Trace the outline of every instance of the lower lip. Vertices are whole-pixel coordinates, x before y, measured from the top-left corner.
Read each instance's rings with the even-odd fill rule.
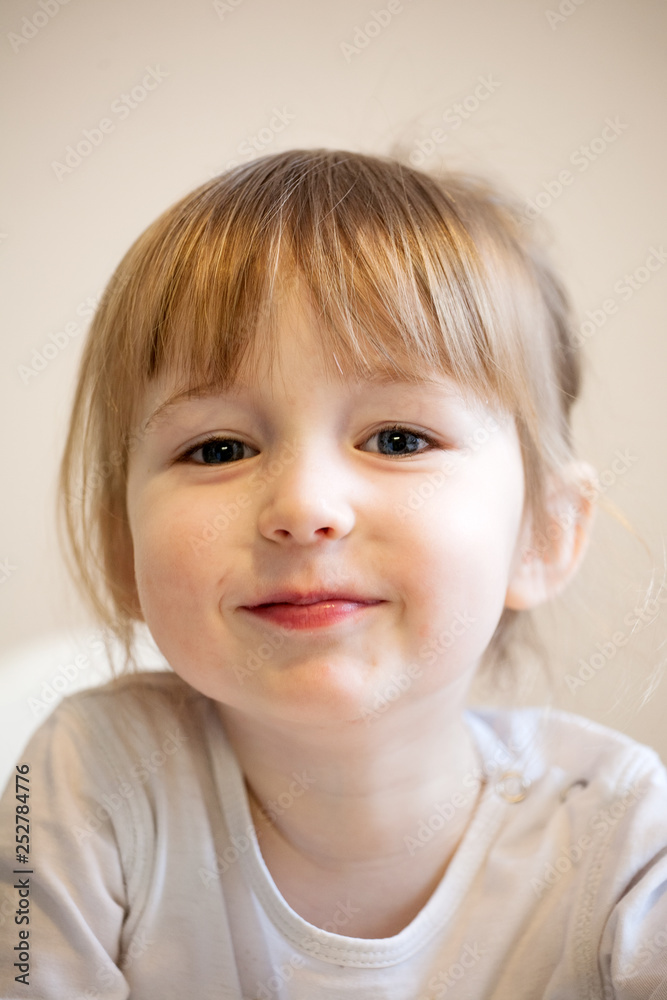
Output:
[[[279,604],[260,606],[244,609],[265,620],[290,629],[311,629],[329,626],[358,617],[362,613],[384,602],[363,603],[339,600],[330,600],[307,605]]]

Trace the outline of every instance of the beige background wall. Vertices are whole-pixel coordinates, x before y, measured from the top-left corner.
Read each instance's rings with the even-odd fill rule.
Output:
[[[604,514],[598,519],[595,541],[580,581],[556,608],[542,616],[554,658],[553,692],[556,701],[654,745],[666,760],[665,685],[660,683],[667,590],[637,627],[636,606],[654,571],[657,587],[662,568],[666,515],[665,334],[667,208],[664,192],[667,7],[659,0],[5,0],[0,10],[5,148],[1,164],[5,183],[0,217],[0,270],[6,287],[1,346],[1,408],[3,491],[0,499],[0,608],[3,652],[7,655],[0,670],[5,759],[38,719],[26,706],[64,666],[53,634],[79,625],[90,636],[86,619],[66,580],[55,542],[52,510],[56,467],[82,342],[91,307],[130,241],[168,204],[233,161],[291,146],[336,146],[378,153],[401,149],[426,168],[442,162],[470,167],[511,185],[548,229],[580,314],[587,360],[586,398],[576,415],[580,449],[604,474],[605,496],[621,507],[652,553]],[[26,643],[40,642],[51,651],[48,666],[23,667]],[[62,693],[96,677],[82,670]],[[525,701],[543,696],[529,682],[520,695]],[[87,136],[80,159],[65,156]]]

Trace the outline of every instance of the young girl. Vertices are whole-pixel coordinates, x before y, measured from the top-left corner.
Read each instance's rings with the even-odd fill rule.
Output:
[[[144,622],[172,670],[135,674],[65,699],[29,743],[1,805],[3,880],[15,917],[4,924],[1,997],[120,1000],[380,998],[434,1000],[443,996],[511,1000],[667,997],[667,781],[655,752],[576,716],[545,710],[469,710],[465,699],[477,669],[502,670],[525,614],[563,589],[582,559],[593,514],[594,472],[572,454],[569,419],[581,377],[564,294],[517,212],[485,184],[453,175],[430,177],[390,159],[319,149],[280,153],[243,165],[204,185],[166,212],[133,245],[108,286],[86,345],[62,473],[64,513],[81,582],[100,618],[131,649],[133,628]]]

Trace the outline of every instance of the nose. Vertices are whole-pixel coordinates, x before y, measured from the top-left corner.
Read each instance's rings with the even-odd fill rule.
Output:
[[[308,545],[322,541],[341,539],[351,531],[356,519],[352,503],[351,470],[345,470],[332,454],[332,448],[323,445],[321,441],[297,447],[296,454],[280,463],[280,468],[267,484],[263,493],[264,501],[258,517],[258,531],[270,541]]]

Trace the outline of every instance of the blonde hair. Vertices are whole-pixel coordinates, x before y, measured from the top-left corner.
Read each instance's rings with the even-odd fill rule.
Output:
[[[546,490],[571,457],[570,409],[580,389],[580,363],[564,291],[513,203],[484,181],[453,173],[429,175],[391,158],[328,149],[294,150],[258,158],[207,182],[165,212],[132,245],[109,282],[95,316],[84,349],[60,478],[60,509],[65,546],[73,574],[102,622],[123,641],[130,663],[133,625],[139,617],[125,499],[128,458],[142,434],[133,421],[146,387],[163,372],[180,373],[183,388],[205,385],[230,386],[260,355],[273,359],[272,329],[286,288],[305,287],[317,312],[332,371],[359,378],[378,371],[417,382],[430,372],[444,372],[483,398],[490,396],[515,417],[523,454],[527,498],[537,532],[546,528]],[[507,652],[519,612],[504,611],[490,649],[496,657]]]

